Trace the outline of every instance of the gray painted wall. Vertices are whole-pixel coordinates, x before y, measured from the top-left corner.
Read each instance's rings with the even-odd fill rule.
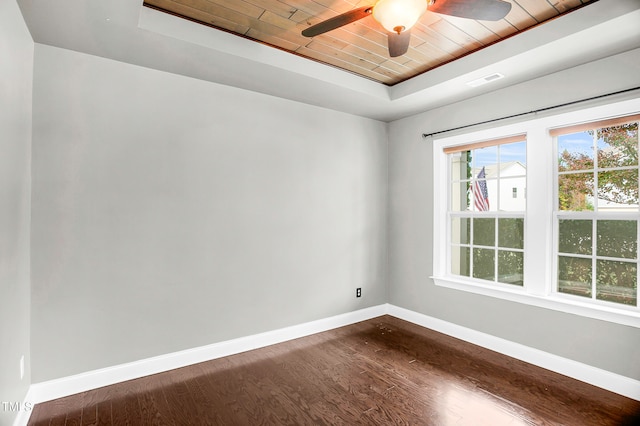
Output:
[[[30,310],[29,255],[30,178],[32,79],[34,44],[15,1],[2,1],[0,5],[0,203],[0,401],[10,403],[22,402],[30,385],[29,353],[30,327],[29,314]],[[10,424],[17,413],[2,405],[0,409],[0,424]],[[25,377],[20,379],[20,357],[25,356]]]
[[[33,382],[37,382],[310,321],[384,303],[387,299],[387,127],[385,123],[39,44],[35,45],[34,98],[32,245],[32,316]],[[355,287],[363,288],[363,298],[355,299]]]
[[[432,147],[429,142],[422,139],[422,134],[474,123],[616,91],[640,85],[640,49],[638,49],[484,95],[391,123],[389,147],[390,239],[389,256],[390,303],[434,317],[640,380],[640,329],[606,322],[436,286],[429,277],[432,273],[432,204],[433,200],[432,171]]]

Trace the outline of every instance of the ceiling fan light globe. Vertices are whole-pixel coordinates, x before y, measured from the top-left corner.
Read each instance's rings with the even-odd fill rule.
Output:
[[[405,30],[410,29],[427,10],[427,0],[380,0],[375,5],[373,9],[373,18],[377,21],[389,32],[397,32],[397,28],[401,27]]]

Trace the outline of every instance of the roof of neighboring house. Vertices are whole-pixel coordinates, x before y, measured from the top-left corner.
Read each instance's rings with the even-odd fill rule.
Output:
[[[518,166],[522,169],[522,173],[517,173],[524,175],[526,170],[526,166],[519,161],[512,161],[484,166],[485,170],[485,177],[490,178],[497,177],[498,173],[498,165],[500,170],[500,174],[503,175],[509,169],[513,167],[518,167]],[[481,172],[481,168],[477,167],[472,169],[472,176],[476,176]]]

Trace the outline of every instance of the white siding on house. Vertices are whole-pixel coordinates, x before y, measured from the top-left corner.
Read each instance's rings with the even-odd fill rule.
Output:
[[[498,177],[498,169],[497,165],[490,165],[485,167],[485,173],[487,180],[487,189],[489,196],[489,203],[491,211],[524,211],[526,206],[526,167],[521,163],[517,161],[511,161],[513,162],[501,163],[500,167],[499,180]],[[473,176],[477,176],[480,171],[479,169],[473,169]],[[513,197],[513,189],[516,188],[516,198]]]

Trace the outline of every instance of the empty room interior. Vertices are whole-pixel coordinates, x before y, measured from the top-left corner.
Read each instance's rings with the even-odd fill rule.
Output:
[[[638,301],[638,124],[640,120],[640,2],[634,0],[165,0],[1,0],[0,9],[0,425],[83,424],[423,424],[428,425],[637,424],[640,419],[640,305]],[[396,2],[406,9],[393,16]]]

